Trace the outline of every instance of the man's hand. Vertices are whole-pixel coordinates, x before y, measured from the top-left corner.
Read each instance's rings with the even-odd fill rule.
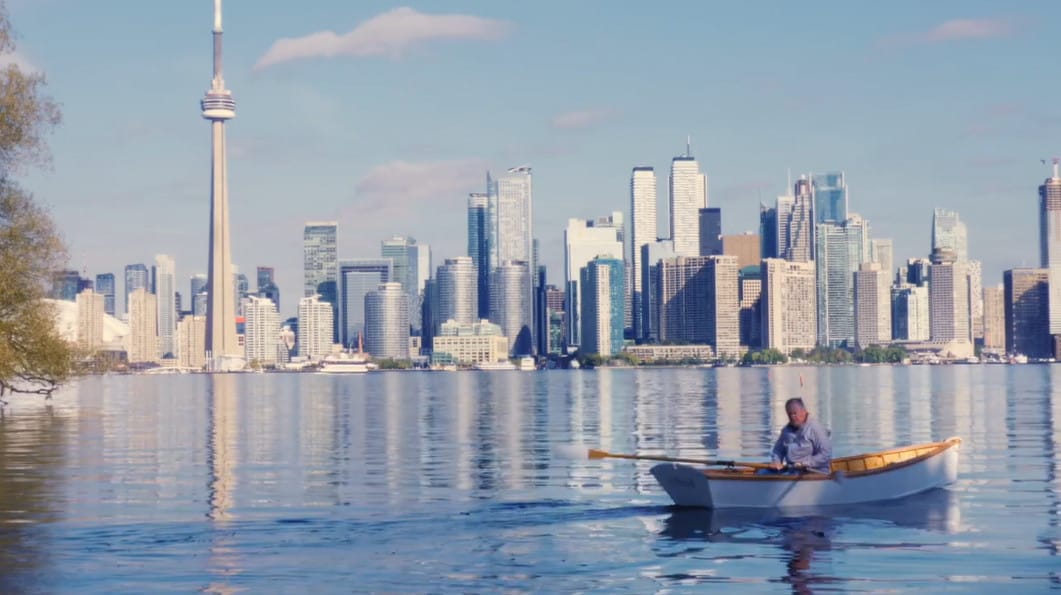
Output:
[[[773,461],[770,465],[773,470],[778,471],[782,470],[784,468],[784,464],[782,462],[778,461]]]
[[[806,471],[807,467],[805,463],[797,463],[793,464],[793,468],[794,468],[799,471]]]

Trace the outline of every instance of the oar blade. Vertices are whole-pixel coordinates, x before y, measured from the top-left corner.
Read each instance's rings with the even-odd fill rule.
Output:
[[[611,455],[606,451],[595,449],[588,449],[588,459],[600,459],[607,458]]]

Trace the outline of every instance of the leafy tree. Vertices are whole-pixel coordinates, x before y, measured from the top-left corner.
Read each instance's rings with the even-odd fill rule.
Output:
[[[43,94],[44,78],[41,74],[23,72],[16,64],[0,69],[0,223],[0,395],[13,392],[48,395],[72,374],[75,357],[74,348],[62,339],[55,324],[56,312],[42,298],[46,297],[52,274],[65,264],[65,248],[51,217],[13,180],[13,175],[32,165],[48,165],[49,158],[44,135],[60,122],[60,113],[54,101]],[[13,32],[5,8],[0,3],[0,54],[13,52],[15,48]]]

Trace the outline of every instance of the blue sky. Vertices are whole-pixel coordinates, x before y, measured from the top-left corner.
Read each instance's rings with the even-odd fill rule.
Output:
[[[670,158],[683,152],[687,134],[708,181],[710,206],[722,207],[724,234],[756,229],[759,205],[783,192],[787,173],[844,169],[850,189],[850,209],[869,219],[873,236],[895,239],[896,261],[927,254],[932,207],[956,209],[969,227],[970,256],[984,261],[985,284],[1000,283],[1003,269],[1038,265],[1036,192],[1050,170],[1039,162],[1061,152],[1061,77],[1057,77],[1056,4],[1049,2],[730,3],[510,2],[387,2],[230,0],[225,3],[225,78],[239,105],[228,129],[234,261],[250,277],[258,265],[277,267],[284,315],[292,315],[302,288],[302,227],[307,220],[339,220],[340,257],[376,256],[382,239],[404,233],[432,246],[435,262],[464,253],[466,193],[484,190],[485,171],[529,163],[534,169],[535,228],[552,283],[562,279],[562,231],[567,219],[629,210],[629,172],[634,165],[656,166],[662,203]],[[210,131],[197,105],[211,78],[212,2],[6,0],[20,43],[16,60],[45,73],[65,120],[51,138],[53,167],[26,175],[25,184],[51,209],[70,246],[71,265],[94,276],[166,253],[176,257],[180,289],[187,294],[188,275],[206,270]]]

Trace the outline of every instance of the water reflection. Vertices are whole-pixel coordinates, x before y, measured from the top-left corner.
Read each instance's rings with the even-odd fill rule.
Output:
[[[212,581],[203,590],[209,593],[233,593],[239,591],[230,582],[242,572],[238,551],[234,544],[234,531],[231,526],[235,519],[233,512],[236,491],[238,487],[236,469],[238,462],[237,442],[239,423],[238,403],[234,388],[235,376],[230,374],[216,374],[208,376],[207,401],[209,412],[207,462],[209,470],[207,516],[213,524],[209,551],[208,568]]]
[[[774,580],[789,584],[795,593],[812,593],[816,586],[834,583],[840,580],[830,574],[832,552],[879,549],[914,548],[939,545],[932,542],[921,544],[909,539],[897,543],[881,539],[880,532],[885,527],[913,529],[940,534],[955,534],[961,530],[958,496],[950,490],[937,489],[895,501],[853,506],[806,508],[789,510],[721,509],[716,510],[674,508],[659,533],[665,540],[660,547],[664,550],[672,550],[675,544],[685,544],[682,555],[688,555],[691,548],[699,559],[724,560],[734,555],[733,545],[758,547],[753,556],[770,559],[769,550],[780,551],[785,570]],[[874,539],[853,539],[847,535],[857,535],[860,528],[873,528]]]

